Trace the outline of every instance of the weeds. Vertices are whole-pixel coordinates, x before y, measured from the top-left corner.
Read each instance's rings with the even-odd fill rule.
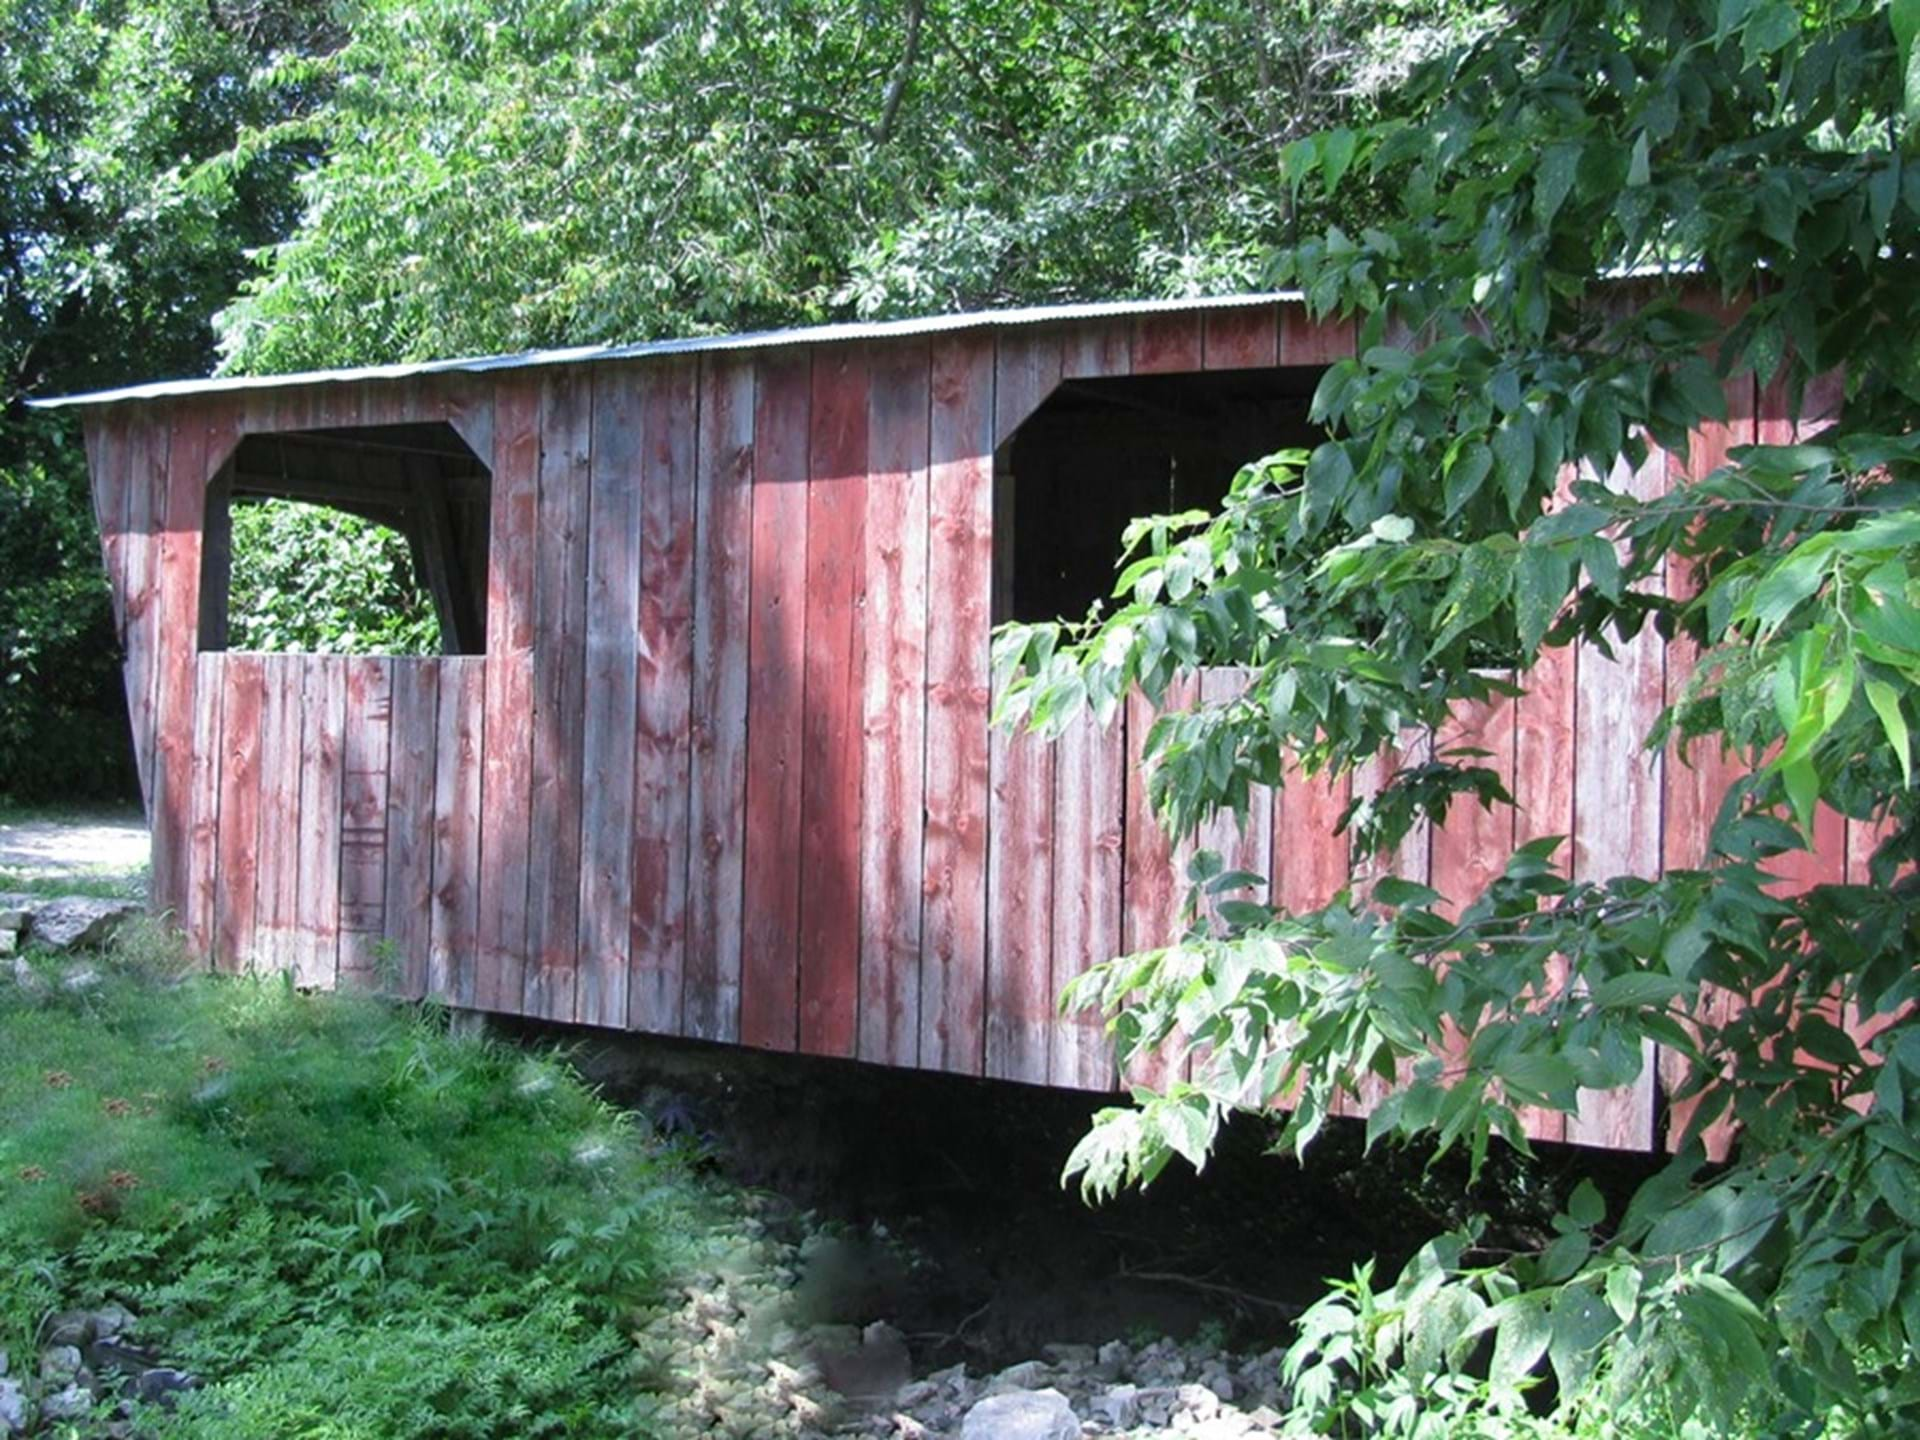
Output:
[[[141,1340],[209,1382],[153,1433],[196,1440],[243,1435],[507,1436],[611,1433],[637,1412],[621,1329],[694,1233],[700,1196],[685,1156],[646,1137],[553,1059],[448,1035],[442,1018],[355,997],[298,995],[285,981],[188,977],[151,926],[124,935],[91,989],[66,990],[50,970],[44,987],[0,987],[0,1350],[30,1353],[40,1319],[53,1308],[121,1300],[142,1317]]]

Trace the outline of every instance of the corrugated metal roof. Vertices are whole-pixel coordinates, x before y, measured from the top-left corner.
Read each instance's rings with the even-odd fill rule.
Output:
[[[1027,307],[875,322],[843,323],[730,335],[526,351],[511,354],[287,374],[161,381],[101,391],[29,401],[36,408],[46,409],[338,382],[395,380],[424,375],[462,373],[696,353],[830,343],[950,332],[978,328],[997,328],[1301,301],[1297,291],[1237,295]]]

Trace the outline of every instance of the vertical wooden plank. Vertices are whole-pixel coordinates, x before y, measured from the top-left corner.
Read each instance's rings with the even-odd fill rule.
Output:
[[[450,657],[443,662],[435,744],[433,896],[430,919],[428,992],[455,1005],[471,1007],[476,999],[481,842],[483,733],[487,666],[481,657]]]
[[[1049,980],[1050,1034],[1048,1080],[1055,1086],[1084,1089],[1111,1089],[1117,1077],[1102,1015],[1096,1010],[1059,1014],[1058,997],[1070,980],[1093,966],[1113,958],[1122,952],[1125,886],[1123,851],[1125,818],[1126,731],[1121,722],[1102,728],[1090,716],[1081,716],[1055,741],[1055,773],[1051,971]]]
[[[1048,741],[1023,729],[994,729],[991,740],[992,789],[988,836],[988,941],[985,1072],[989,1077],[1044,1083],[1048,1076],[1048,1041],[1052,1011],[1053,807],[1054,749]]]
[[[215,872],[215,963],[221,971],[236,972],[250,964],[254,950],[255,900],[259,836],[260,732],[264,704],[265,674],[262,659],[256,655],[230,655],[221,658],[223,671],[217,853]]]
[[[1312,319],[1303,301],[1289,301],[1282,304],[1280,313],[1279,364],[1283,366],[1324,366],[1339,360],[1354,357],[1356,346],[1355,328],[1352,319]]]
[[[1204,312],[1203,363],[1206,370],[1273,367],[1279,363],[1279,315],[1275,305],[1263,304],[1220,309]]]
[[[264,658],[265,688],[261,730],[254,966],[261,971],[295,972],[299,947],[297,895],[300,864],[300,829],[301,747],[303,739],[304,670],[306,657],[274,654]]]
[[[150,823],[155,819],[156,719],[156,678],[159,667],[159,564],[169,456],[173,431],[171,406],[145,406],[132,421],[129,445],[125,527],[120,538],[124,588],[121,637],[124,650],[125,688],[144,809]]]
[[[1185,843],[1175,847],[1152,809],[1146,747],[1157,712],[1149,700],[1136,690],[1126,698],[1125,737],[1122,951],[1133,953],[1169,945],[1178,939],[1192,847]],[[1158,1054],[1137,1059],[1128,1066],[1126,1078],[1135,1083],[1162,1086],[1184,1059]],[[1190,708],[1198,695],[1198,681],[1190,677],[1175,681],[1164,698],[1164,710],[1175,713]]]
[[[798,1042],[797,1009],[801,807],[804,648],[807,614],[808,446],[812,355],[808,351],[763,354],[758,375],[752,491],[751,585],[745,824],[745,857],[739,1040],[744,1044],[790,1050]]]
[[[1543,651],[1525,679],[1527,692],[1513,701],[1513,842],[1516,847],[1553,835],[1565,838],[1554,859],[1564,874],[1570,865],[1574,794],[1572,763],[1576,727],[1577,651],[1572,646]],[[1556,1142],[1565,1138],[1566,1116],[1559,1111],[1528,1109],[1521,1116],[1529,1137]],[[1543,1002],[1560,991],[1566,981],[1563,963],[1549,966],[1548,994],[1539,997]]]
[[[1709,740],[1683,751],[1677,739],[1668,745],[1663,772],[1662,870],[1702,868],[1709,861],[1711,829],[1724,800],[1743,769],[1736,756],[1723,753]],[[1750,373],[1725,382],[1728,420],[1704,422],[1692,437],[1686,463],[1673,459],[1669,483],[1679,485],[1706,477],[1726,463],[1731,448],[1753,443],[1755,436],[1755,380]],[[1669,705],[1680,698],[1699,659],[1698,645],[1683,634],[1667,645],[1665,699]],[[1690,560],[1672,556],[1665,576],[1668,593],[1679,598],[1697,593],[1699,583]],[[1659,1079],[1669,1093],[1679,1089],[1688,1078],[1689,1062],[1683,1054],[1662,1047]],[[1697,1100],[1669,1101],[1665,1137],[1670,1148],[1677,1145],[1697,1107]],[[1734,1131],[1730,1115],[1710,1126],[1702,1139],[1711,1157],[1722,1160],[1730,1150]],[[1735,1003],[1729,992],[1707,992],[1700,997],[1703,1017],[1713,1024],[1730,1019]]]
[[[296,924],[298,934],[295,973],[298,984],[331,988],[336,982],[339,957],[339,900],[347,663],[343,657],[328,656],[307,658],[302,749]]]
[[[94,514],[101,545],[103,565],[107,575],[117,635],[124,633],[126,596],[125,543],[128,495],[132,457],[130,448],[133,407],[121,403],[107,408],[87,424],[86,437]]]
[[[864,529],[869,441],[869,360],[863,348],[838,347],[817,353],[813,364],[807,530],[807,573],[801,799],[802,872],[799,980],[799,1048],[809,1053],[852,1056],[858,1031],[860,909],[861,726],[864,650]]]
[[[392,694],[387,801],[387,844],[384,901],[384,935],[400,968],[401,994],[412,1001],[424,997],[428,987],[434,843],[435,753],[440,682],[445,661],[436,658],[406,657],[392,661]]]
[[[694,513],[698,411],[698,369],[694,362],[674,361],[652,372],[646,391],[640,503],[643,581],[639,595],[638,728],[635,771],[630,1000],[628,1023],[638,1029],[678,1034],[681,1020],[685,963],[689,822]]]
[[[211,964],[215,954],[220,785],[222,749],[223,656],[211,653],[196,656],[195,666],[190,813],[185,858],[185,884],[182,921],[189,953]]]
[[[1271,878],[1273,832],[1272,791],[1256,787],[1251,794],[1244,819],[1227,810],[1201,827],[1196,846],[1220,854],[1225,871],[1241,871]],[[1242,696],[1254,673],[1242,667],[1210,667],[1200,675],[1200,701],[1207,706],[1225,705]],[[1227,898],[1265,903],[1269,895],[1268,882],[1230,893]]]
[[[1578,662],[1577,724],[1573,767],[1575,831],[1572,861],[1575,880],[1602,879],[1616,875],[1657,873],[1661,856],[1662,757],[1644,751],[1643,742],[1660,708],[1664,691],[1664,650],[1657,634],[1644,629],[1632,642],[1613,644],[1615,659],[1610,661],[1593,648],[1583,646]],[[1654,1058],[1652,1054],[1636,1085],[1611,1092],[1582,1092],[1579,1113],[1568,1120],[1566,1138],[1571,1142],[1642,1151],[1653,1143]],[[1643,497],[1657,495],[1664,484],[1665,455],[1655,452],[1637,473],[1620,466],[1607,483]]]
[[[689,828],[693,848],[688,883],[688,938],[683,1017],[686,1034],[713,1040],[732,1040],[739,1035],[745,835],[748,690],[748,633],[753,540],[754,364],[749,358],[712,357],[702,366],[696,514],[691,774]]]
[[[1202,370],[1203,361],[1202,313],[1197,309],[1142,315],[1136,318],[1132,352],[1133,370],[1135,374],[1190,372]]]
[[[587,1024],[625,1028],[628,1018],[628,982],[632,926],[636,689],[640,663],[642,389],[645,373],[631,367],[601,367],[593,382],[586,619],[586,657],[579,919],[579,972],[572,1018]]]
[[[392,723],[393,661],[383,657],[352,657],[347,662],[342,774],[338,984],[344,988],[393,990],[399,983],[392,952],[382,943],[386,934],[386,875],[389,840],[389,759]]]
[[[1454,797],[1444,823],[1430,828],[1429,884],[1444,897],[1435,908],[1454,919],[1501,875],[1514,848],[1515,812],[1512,806],[1498,802],[1488,807],[1467,796]],[[1516,714],[1513,699],[1497,695],[1483,702],[1458,703],[1433,742],[1435,758],[1494,771],[1510,795],[1514,793]],[[1521,1124],[1533,1138],[1559,1138],[1558,1114],[1528,1107],[1521,1112]],[[1449,1062],[1464,1060],[1470,1038],[1450,1029],[1445,1053]],[[1478,757],[1456,753],[1474,750],[1486,752]]]
[[[163,488],[157,507],[160,525],[156,590],[154,713],[155,738],[154,793],[149,819],[152,835],[149,908],[185,925],[189,868],[196,669],[195,662],[201,526],[209,432],[206,411],[200,406],[180,405],[175,407]]]
[[[991,779],[988,827],[988,924],[985,1073],[992,1077],[1045,1083],[1048,1069],[1048,1035],[1051,1027],[1054,753],[1048,742],[1023,730],[996,730],[988,747]],[[1005,449],[1017,426],[1032,414],[1059,383],[1064,362],[1062,337],[1054,331],[1005,332],[999,337],[994,390],[996,456],[994,526],[996,555],[1011,554],[1011,537],[1004,528],[1018,523],[1017,505],[1005,504],[1018,481],[1004,472]]]
[[[862,701],[861,897],[858,1052],[861,1058],[907,1067],[918,1062],[926,755],[928,499],[930,351],[919,341],[888,349],[874,359],[869,420],[870,458],[863,529],[866,656]]]
[[[535,543],[532,737],[525,1013],[553,1019],[572,1018],[577,960],[585,649],[586,535],[590,498],[591,375],[576,366],[548,370],[542,379],[537,538]]]
[[[932,345],[927,590],[939,610],[927,633],[926,825],[919,1055],[922,1067],[978,1075],[983,1065],[987,918],[986,866],[990,778],[988,733],[994,423],[994,345],[988,335],[943,336]]]
[[[531,764],[532,655],[534,630],[534,555],[537,533],[541,395],[537,375],[502,375],[496,395],[488,577],[488,647],[485,659],[480,904],[478,919],[479,957],[472,998],[479,1009],[516,1012],[523,1007],[526,958]]]
[[[1273,904],[1290,912],[1299,913],[1324,907],[1349,883],[1351,871],[1350,845],[1346,835],[1335,831],[1352,795],[1352,773],[1330,776],[1325,771],[1310,777],[1289,761],[1280,793],[1275,797],[1272,854]]]

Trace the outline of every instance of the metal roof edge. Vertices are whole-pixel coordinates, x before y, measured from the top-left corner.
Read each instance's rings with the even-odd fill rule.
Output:
[[[1019,307],[873,322],[846,322],[737,334],[574,347],[419,362],[277,374],[158,381],[86,393],[28,400],[30,408],[46,410],[330,383],[397,380],[439,374],[476,374],[508,369],[904,337],[986,328],[999,328],[1303,301],[1299,291],[1274,291],[1228,295]]]

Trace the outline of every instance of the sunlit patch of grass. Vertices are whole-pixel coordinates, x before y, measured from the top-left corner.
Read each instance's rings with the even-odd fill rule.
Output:
[[[70,870],[53,873],[0,868],[0,894],[13,893],[51,899],[75,896],[104,899],[142,900],[147,893],[148,875],[146,869],[126,870],[99,867],[85,870]]]
[[[380,1434],[510,1434],[527,1407],[561,1403],[547,1383],[565,1372],[581,1425],[604,1425],[632,1399],[618,1353],[623,1316],[651,1298],[665,1264],[692,1231],[697,1195],[689,1165],[595,1096],[558,1059],[448,1034],[443,1017],[362,997],[300,995],[284,980],[198,975],[157,924],[134,924],[95,967],[99,982],[76,990],[60,983],[73,961],[30,956],[41,983],[22,986],[0,975],[0,1347],[22,1353],[47,1308],[117,1296],[152,1318],[162,1349],[214,1382],[168,1433],[224,1436],[251,1405],[260,1424],[326,1404],[359,1353],[331,1334],[377,1336],[382,1371],[441,1373],[436,1343],[471,1355],[563,1348],[557,1363],[519,1367],[529,1387],[465,1429],[415,1405]]]

